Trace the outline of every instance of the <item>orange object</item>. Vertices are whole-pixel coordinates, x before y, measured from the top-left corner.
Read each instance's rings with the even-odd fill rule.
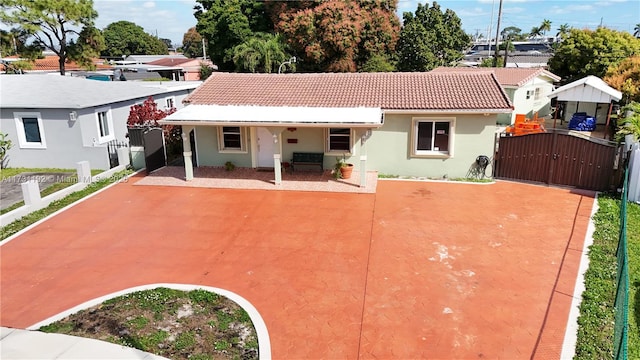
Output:
[[[513,125],[507,127],[505,131],[510,134],[517,136],[535,133],[545,132],[544,123],[544,118],[538,118],[538,113],[535,113],[533,119],[526,118],[526,114],[516,114],[515,121]]]

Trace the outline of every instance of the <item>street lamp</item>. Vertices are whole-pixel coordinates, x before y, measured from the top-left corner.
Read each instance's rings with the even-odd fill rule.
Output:
[[[296,63],[296,57],[294,56],[289,59],[289,60],[284,62],[280,64],[278,71],[278,74],[280,74],[282,70],[283,66],[293,64],[291,63]]]

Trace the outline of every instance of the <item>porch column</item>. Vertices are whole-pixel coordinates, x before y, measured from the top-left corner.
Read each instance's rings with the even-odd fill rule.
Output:
[[[284,128],[273,128],[269,127],[271,128],[267,128],[273,136],[274,150],[273,159],[274,157],[274,167],[275,181],[275,185],[281,185],[282,181],[281,159],[281,155],[280,150],[281,148],[279,144],[278,145],[280,135]]]
[[[191,147],[189,133],[193,128],[193,126],[183,126],[182,131],[183,151],[185,171],[185,180],[188,181],[193,180],[193,167]]]
[[[371,129],[365,129],[363,134],[362,132],[360,139],[360,188],[366,188],[367,178],[367,166],[366,168],[367,158],[366,143],[367,139],[371,136]]]

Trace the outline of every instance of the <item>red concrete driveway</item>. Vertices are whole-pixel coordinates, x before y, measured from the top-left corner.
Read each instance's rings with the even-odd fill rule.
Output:
[[[131,287],[153,283],[186,283],[224,288],[243,296],[260,311],[269,331],[274,359],[326,358],[354,359],[359,358],[559,358],[582,246],[594,195],[566,190],[503,182],[491,185],[446,184],[427,182],[380,181],[376,194],[355,194],[136,186],[131,183],[118,184],[1,246],[0,326],[24,328],[91,299]]]

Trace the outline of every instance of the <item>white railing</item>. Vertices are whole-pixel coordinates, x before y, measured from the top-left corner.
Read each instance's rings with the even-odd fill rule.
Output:
[[[118,155],[119,165],[109,170],[103,172],[94,176],[91,175],[90,165],[88,161],[77,162],[77,183],[42,198],[40,195],[39,185],[37,180],[31,180],[21,183],[23,196],[25,205],[4,214],[0,215],[0,226],[4,226],[33,212],[44,208],[53,202],[85,188],[93,182],[108,178],[112,176],[116,173],[126,169],[129,164],[129,152],[127,148],[118,148]]]

